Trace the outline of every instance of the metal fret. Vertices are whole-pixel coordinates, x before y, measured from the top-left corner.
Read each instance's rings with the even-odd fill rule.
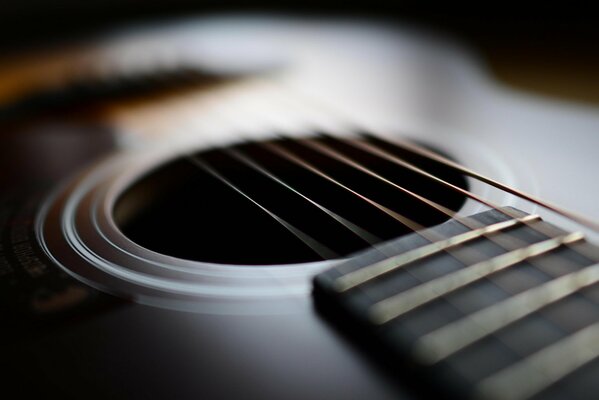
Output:
[[[469,231],[446,239],[431,243],[407,252],[346,274],[336,279],[333,285],[334,289],[338,292],[343,292],[356,287],[385,274],[401,268],[408,264],[415,262],[460,245],[479,238],[483,236],[501,231],[522,223],[525,223],[540,219],[539,215],[529,215],[522,218],[510,220],[494,224],[481,228]]]
[[[595,264],[581,270],[562,276],[496,304],[430,333],[421,338],[416,344],[414,350],[422,360],[432,363],[437,362],[518,320],[523,318],[584,288],[599,282],[599,264]]]
[[[480,398],[498,400],[522,400],[530,398],[564,377],[572,373],[581,367],[599,357],[599,323],[595,323],[541,350],[536,353],[482,381],[476,388],[476,392]]]
[[[538,256],[553,250],[565,244],[573,243],[584,238],[583,233],[572,233],[533,244],[524,248],[515,250],[469,266],[455,272],[430,281],[376,303],[370,308],[369,315],[372,322],[379,325],[390,321],[416,308],[485,277],[533,257]]]

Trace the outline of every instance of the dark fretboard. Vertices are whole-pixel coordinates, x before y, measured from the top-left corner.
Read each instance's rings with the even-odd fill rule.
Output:
[[[536,217],[510,208],[508,214],[494,209],[471,217],[482,226],[473,230],[454,220],[430,229],[428,236],[415,234],[383,245],[317,276],[315,280],[315,295],[320,304],[328,307],[327,318],[342,319],[347,330],[360,329],[362,342],[376,343],[391,365],[410,365],[442,392],[451,396],[486,399],[573,398],[594,398],[599,386],[595,374],[599,372],[599,266],[599,249],[585,240],[583,234],[566,232]],[[432,236],[445,238],[432,243],[423,238]]]

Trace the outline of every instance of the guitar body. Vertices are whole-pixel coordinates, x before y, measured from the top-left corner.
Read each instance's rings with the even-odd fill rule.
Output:
[[[599,114],[595,109],[526,95],[505,88],[494,82],[473,56],[455,44],[429,35],[370,23],[227,17],[178,23],[170,27],[150,28],[109,38],[92,45],[6,65],[0,83],[5,104],[24,88],[32,92],[77,68],[94,77],[192,65],[210,78],[143,97],[109,99],[83,110],[79,106],[8,129],[0,136],[2,164],[0,276],[7,319],[2,331],[4,389],[17,393],[80,398],[150,398],[407,399],[420,397],[400,368],[388,375],[315,310],[311,294],[311,278],[348,257],[359,257],[365,246],[330,260],[290,255],[269,239],[267,225],[242,226],[244,220],[217,198],[206,203],[214,217],[195,213],[185,222],[186,209],[179,210],[176,224],[141,222],[141,228],[126,228],[127,221],[138,219],[138,206],[148,215],[155,205],[144,206],[151,199],[165,197],[195,180],[178,184],[177,167],[163,167],[218,146],[227,146],[248,140],[268,141],[279,135],[296,139],[320,132],[347,138],[358,129],[373,132],[383,138],[413,140],[483,174],[587,216],[599,220],[599,187],[591,175],[597,166]],[[535,212],[569,230],[574,224],[470,178],[462,182],[471,192],[498,204]],[[142,244],[149,226],[158,231],[146,243],[186,236],[194,249],[193,257],[185,258],[174,244],[164,251]],[[455,207],[464,216],[484,210],[478,203],[462,198]],[[216,195],[200,186],[197,199]],[[136,185],[139,190],[127,197],[123,194]],[[180,225],[180,234],[170,231]]]

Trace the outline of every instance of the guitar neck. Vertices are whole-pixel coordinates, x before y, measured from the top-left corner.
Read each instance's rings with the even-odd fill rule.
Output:
[[[566,232],[534,216],[509,208],[480,213],[465,220],[453,220],[423,232],[385,244],[316,277],[315,294],[327,318],[360,328],[362,345],[376,344],[383,359],[397,371],[398,365],[412,365],[424,378],[424,382],[444,386],[453,394],[484,399],[524,399],[548,395],[576,397],[578,391],[586,391],[599,364],[594,360],[599,356],[599,292],[595,284],[599,279],[599,248],[585,241],[583,234]],[[473,221],[479,222],[479,228],[472,229]]]

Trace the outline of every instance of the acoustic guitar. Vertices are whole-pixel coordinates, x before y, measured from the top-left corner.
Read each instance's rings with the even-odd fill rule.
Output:
[[[593,176],[597,166],[599,114],[594,108],[522,94],[495,83],[472,53],[446,38],[369,21],[223,16],[145,27],[4,61],[0,78],[0,188],[0,287],[3,391],[16,398],[150,398],[403,399],[436,398],[510,399],[597,398],[599,364],[599,250],[594,243],[599,229],[599,189]]]

